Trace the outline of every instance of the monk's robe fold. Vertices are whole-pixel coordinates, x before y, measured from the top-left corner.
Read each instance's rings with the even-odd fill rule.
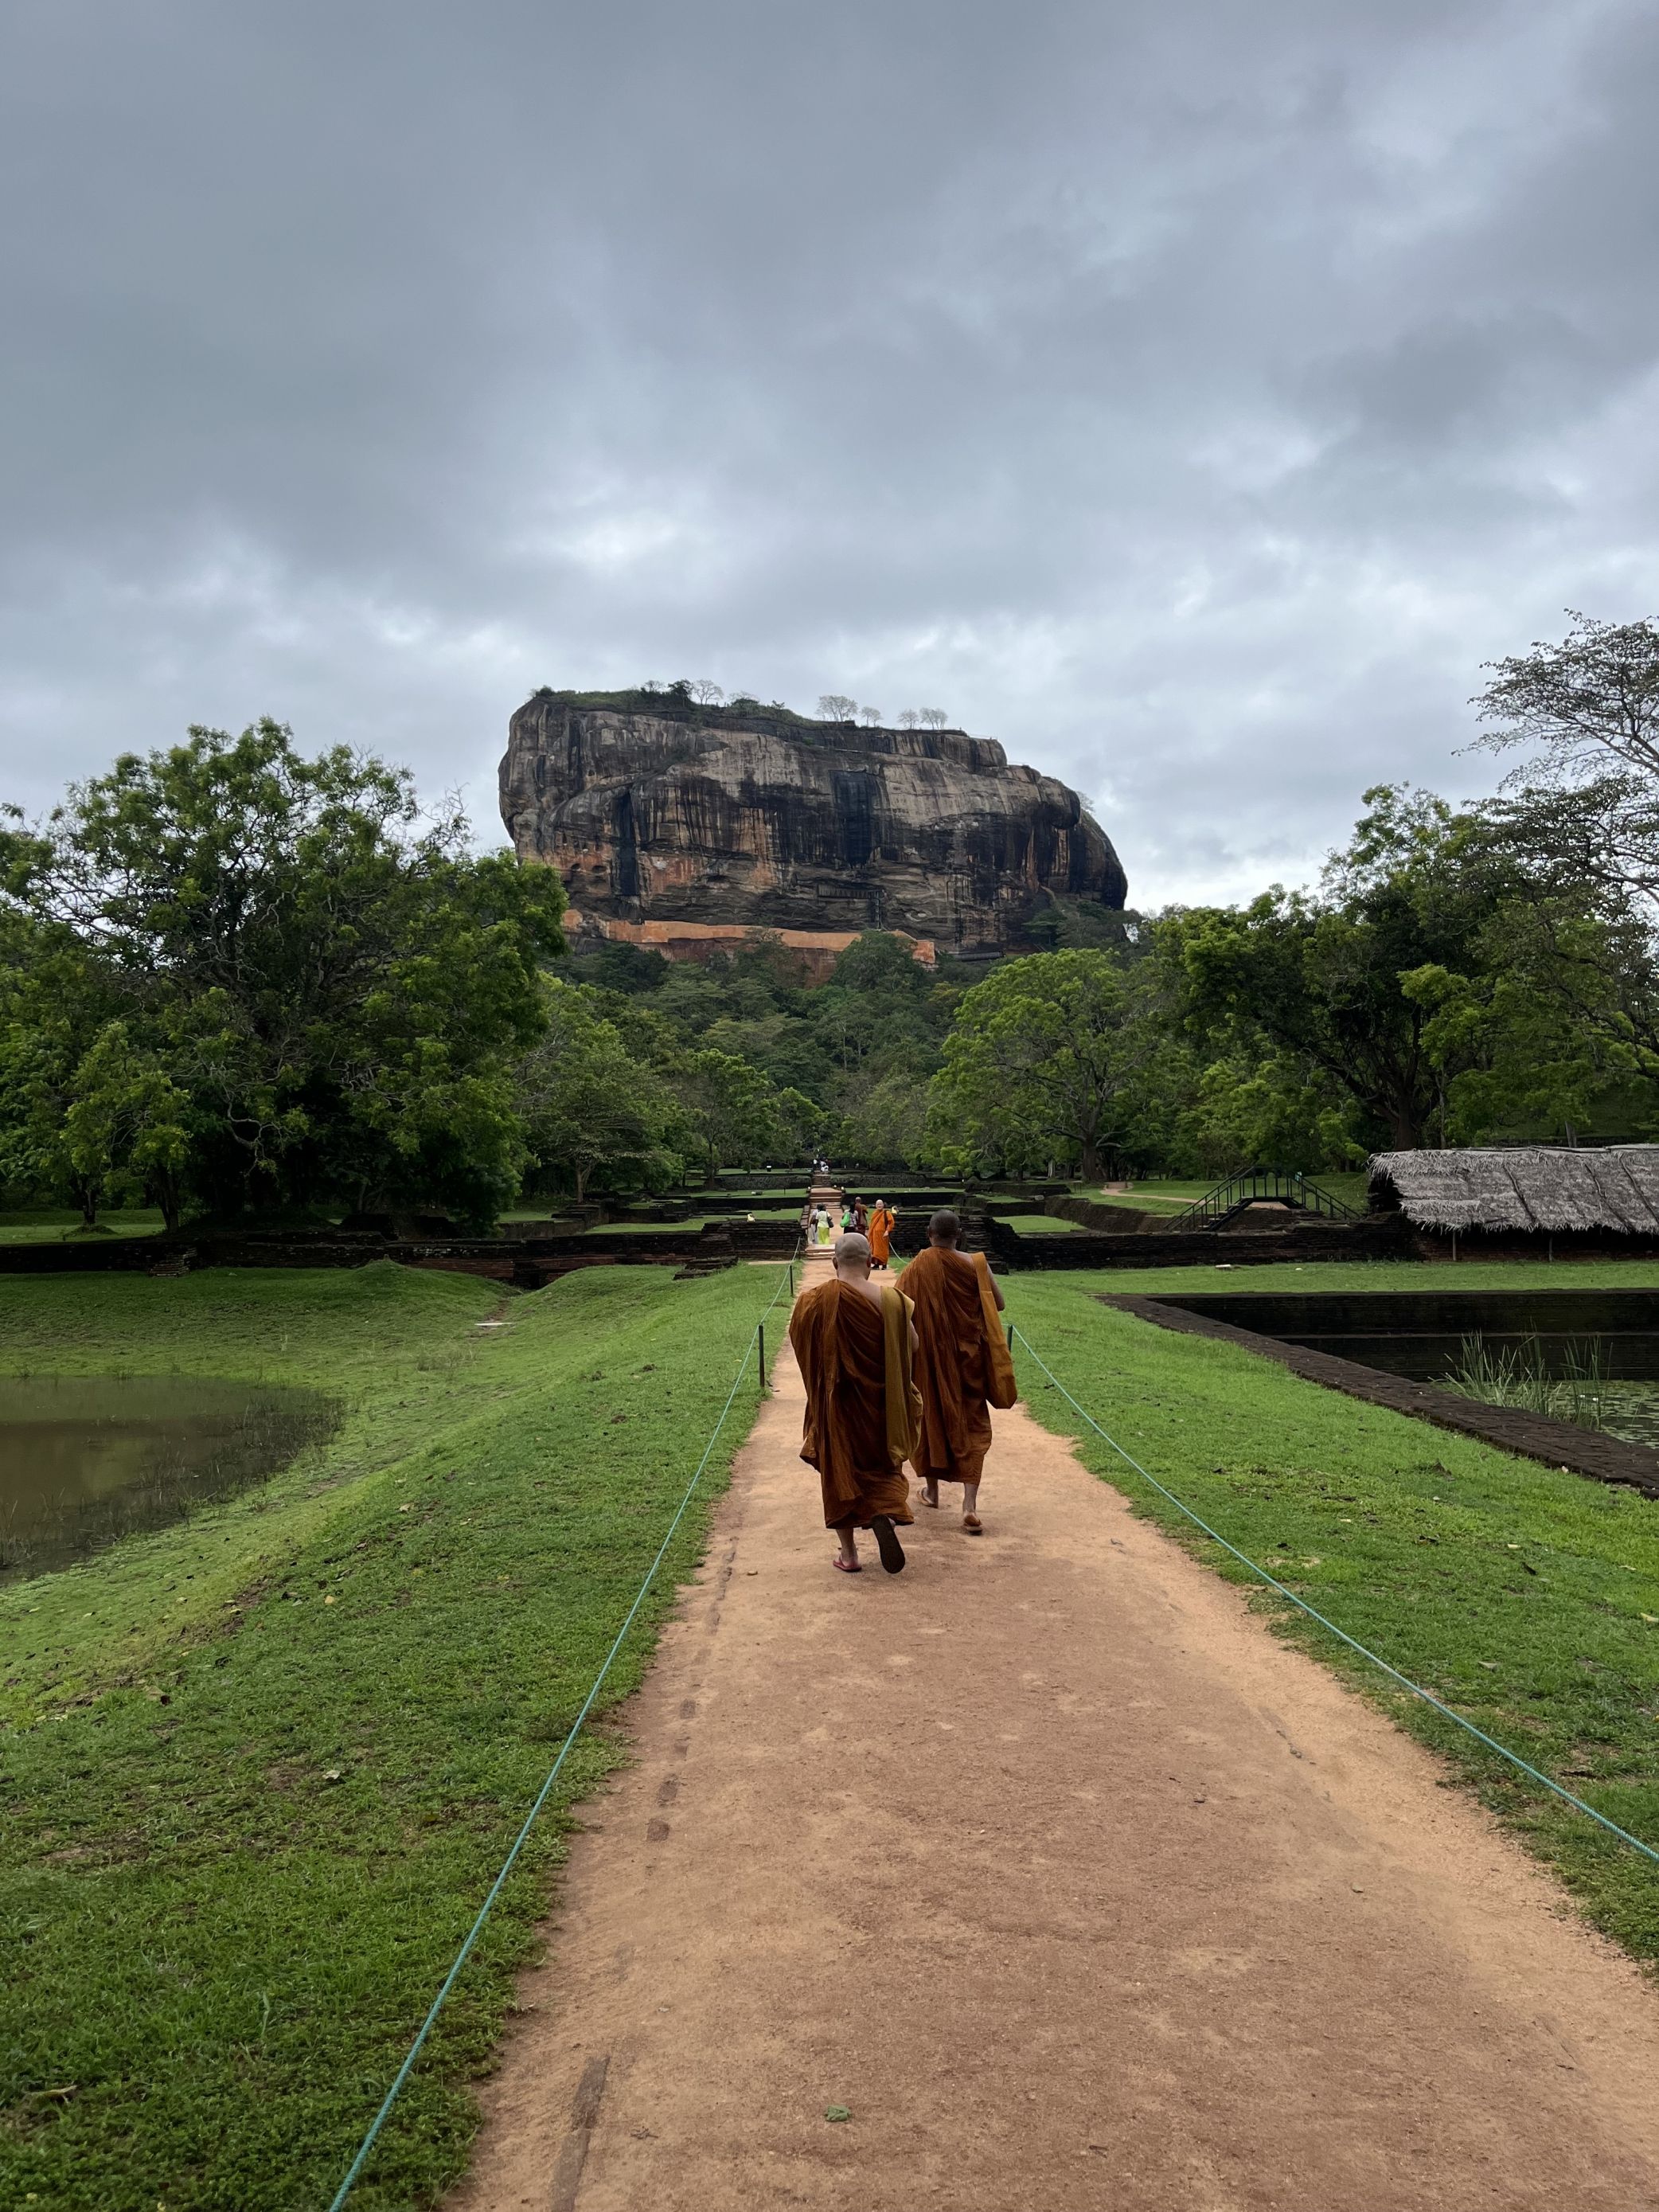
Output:
[[[867,1528],[878,1516],[908,1523],[912,1518],[903,1463],[914,1452],[921,1408],[912,1373],[909,1302],[893,1284],[882,1285],[879,1305],[860,1289],[834,1279],[800,1297],[791,1317],[789,1333],[805,1386],[806,1413],[800,1457],[820,1472],[826,1524]]]
[[[987,1406],[1012,1407],[1017,1395],[1012,1364],[984,1255],[966,1255],[934,1247],[916,1256],[903,1271],[902,1286],[914,1303],[920,1346],[915,1363],[922,1407],[921,1433],[913,1465],[926,1480],[978,1482],[993,1436]]]

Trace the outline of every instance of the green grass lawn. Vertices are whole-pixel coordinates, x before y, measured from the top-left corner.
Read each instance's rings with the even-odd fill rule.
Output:
[[[1080,1224],[1062,1218],[1044,1214],[1026,1216],[1014,1216],[1006,1219],[1003,1225],[1022,1235],[1066,1233],[1076,1233]]]
[[[340,1430],[271,1481],[166,1531],[129,1540],[84,1565],[0,1589],[0,1897],[8,1968],[0,2048],[0,2203],[81,2212],[283,2212],[327,2204],[544,1777],[664,1532],[780,1271],[742,1268],[682,1285],[658,1269],[585,1270],[536,1295],[512,1298],[493,1283],[379,1264],[355,1271],[209,1271],[179,1279],[0,1277],[0,1367],[16,1373],[204,1373],[309,1384],[343,1402]],[[462,2170],[475,2118],[466,2084],[486,2064],[562,1846],[562,1810],[622,1755],[601,1727],[579,1745],[354,2198],[364,2209],[430,2205]],[[751,1375],[604,1705],[633,1687],[757,1399]]]
[[[62,1240],[66,1235],[79,1229],[82,1217],[76,1209],[34,1208],[0,1212],[0,1244]],[[131,1208],[106,1212],[100,1216],[100,1227],[122,1237],[160,1234],[164,1225],[160,1209]]]
[[[1098,1303],[1100,1290],[1216,1286],[1212,1269],[1018,1275],[1004,1279],[1010,1316],[1095,1419],[1224,1535],[1377,1654],[1636,1835],[1659,1847],[1659,1505],[1330,1392],[1233,1346],[1170,1334]],[[1259,1584],[1253,1602],[1282,1634],[1333,1667],[1429,1745],[1563,1876],[1595,1923],[1645,1961],[1659,1960],[1659,1869],[1540,1790]],[[1225,1577],[1250,1579],[1090,1432],[1021,1349],[1021,1389],[1037,1419],[1078,1443],[1083,1461]],[[1236,1288],[1403,1287],[1426,1270],[1395,1265],[1241,1269]],[[1618,1262],[1575,1267],[1480,1266],[1463,1270],[1469,1287],[1573,1280],[1655,1285],[1659,1267]]]

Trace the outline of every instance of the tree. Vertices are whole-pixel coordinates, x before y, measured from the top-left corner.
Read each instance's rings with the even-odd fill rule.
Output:
[[[714,704],[722,702],[726,696],[723,687],[708,679],[691,680],[687,687],[693,699],[703,704]]]
[[[907,729],[913,729],[917,726],[921,720],[919,711],[914,708],[906,708],[900,713],[898,719],[899,726]]]
[[[596,1174],[648,1179],[653,1168],[676,1172],[669,1157],[675,1116],[672,1102],[661,1079],[631,1054],[617,1029],[594,1009],[595,993],[550,979],[546,985],[548,1018],[545,1035],[515,1070],[515,1100],[531,1151],[542,1173],[568,1182],[579,1204]]]
[[[112,1022],[103,1030],[76,1072],[73,1101],[64,1116],[64,1145],[67,1158],[88,1183],[127,1188],[160,1208],[168,1231],[180,1228],[192,1140],[190,1101],[154,1053],[135,1044],[125,1023]]]
[[[1365,793],[1368,808],[1346,849],[1330,857],[1318,896],[1275,887],[1243,909],[1193,909],[1161,926],[1164,951],[1184,975],[1188,1028],[1196,1034],[1233,1020],[1255,1033],[1272,1054],[1321,1078],[1359,1109],[1355,1139],[1412,1149],[1444,1115],[1446,1085],[1459,1070],[1436,1057],[1424,1037],[1431,1008],[1403,987],[1403,977],[1432,965],[1462,975],[1480,961],[1480,933],[1498,907],[1498,886],[1478,866],[1479,842],[1472,826],[1432,795],[1381,786]]]
[[[880,724],[882,718],[882,710],[878,707],[868,705],[862,705],[858,709],[859,718],[868,726],[875,726]]]
[[[944,1065],[931,1085],[934,1141],[960,1162],[991,1159],[1016,1171],[1030,1171],[1058,1157],[1076,1160],[1091,1181],[1103,1174],[1108,1147],[1133,1135],[1138,1091],[1164,1042],[1152,1012],[1145,968],[1127,969],[1102,951],[1064,951],[1034,955],[1004,964],[964,994],[944,1046]]]
[[[856,701],[847,695],[826,694],[819,696],[818,702],[819,713],[823,719],[839,722],[851,720],[856,710]]]
[[[198,728],[170,751],[121,757],[109,774],[75,787],[40,833],[0,832],[0,883],[9,916],[76,954],[108,1004],[92,1031],[118,1015],[129,1052],[188,1099],[188,1186],[211,1213],[342,1201],[360,1207],[447,1201],[472,1220],[489,1219],[515,1188],[523,1155],[510,1097],[510,1065],[538,1036],[545,1018],[537,963],[562,950],[562,890],[554,870],[523,867],[506,854],[474,858],[459,812],[422,824],[408,775],[339,746],[306,760],[283,726],[264,720],[238,736]],[[42,1014],[35,1035],[49,1042],[52,1023]]]
[[[1635,898],[1653,924],[1659,917],[1659,623],[1649,620],[1616,626],[1574,613],[1571,630],[1559,646],[1535,642],[1530,653],[1489,664],[1494,678],[1472,702],[1488,730],[1476,745],[1497,752],[1527,745],[1539,750],[1507,779],[1502,796],[1485,810],[1494,828],[1522,860],[1550,884],[1582,883],[1615,900]]]
[[[940,729],[946,726],[948,718],[945,710],[936,708],[925,708],[919,710],[920,719],[924,725],[933,729]]]
[[[737,1055],[708,1048],[690,1056],[681,1096],[700,1119],[712,1165],[747,1165],[786,1152],[789,1142],[777,1092],[760,1071]]]

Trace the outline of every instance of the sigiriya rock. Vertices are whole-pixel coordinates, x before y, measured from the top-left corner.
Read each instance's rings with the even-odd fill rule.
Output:
[[[863,929],[892,930],[917,939],[920,956],[990,957],[1018,945],[1024,925],[1054,896],[1120,909],[1127,879],[1110,842],[1068,787],[1028,767],[1010,765],[1000,744],[953,730],[894,729],[808,720],[778,708],[700,706],[678,689],[605,694],[539,691],[514,714],[499,778],[501,815],[519,856],[557,866],[568,890],[573,930],[658,945],[672,956],[700,957],[756,929],[776,932],[807,955],[829,956]]]

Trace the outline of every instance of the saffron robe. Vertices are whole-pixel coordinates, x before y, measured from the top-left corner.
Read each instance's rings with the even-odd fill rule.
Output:
[[[884,1206],[876,1208],[870,1215],[867,1233],[872,1249],[872,1257],[876,1262],[886,1264],[890,1255],[890,1234],[896,1218],[891,1211]]]
[[[987,1405],[1010,1407],[1018,1395],[1012,1365],[985,1256],[931,1247],[908,1263],[902,1275],[904,1289],[914,1303],[920,1347],[915,1362],[923,1409],[921,1435],[913,1463],[918,1474],[929,1480],[978,1483],[993,1435]]]
[[[819,1470],[826,1525],[867,1528],[879,1516],[902,1523],[913,1521],[903,1463],[915,1450],[921,1408],[911,1369],[911,1303],[891,1284],[882,1285],[879,1306],[862,1291],[833,1277],[797,1301],[788,1330],[805,1386],[806,1405],[800,1458]]]

